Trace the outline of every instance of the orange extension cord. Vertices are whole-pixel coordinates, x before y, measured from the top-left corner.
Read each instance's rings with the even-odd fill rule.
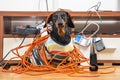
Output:
[[[112,66],[104,66],[100,67],[99,65],[99,70],[95,72],[96,71],[89,71],[89,68],[92,67],[89,63],[89,59],[84,56],[76,46],[74,46],[74,50],[70,52],[67,52],[61,53],[67,55],[67,57],[60,62],[62,63],[59,63],[57,67],[54,67],[50,65],[50,63],[54,58],[56,55],[52,57],[49,61],[47,59],[45,50],[44,46],[46,41],[50,35],[49,34],[42,37],[41,38],[41,34],[44,32],[41,32],[33,41],[32,43],[17,47],[12,50],[12,53],[17,56],[15,57],[14,57],[9,60],[4,64],[3,68],[5,67],[7,63],[14,59],[20,59],[20,60],[17,66],[12,67],[8,70],[2,69],[3,72],[11,72],[20,74],[22,73],[32,75],[34,76],[39,75],[54,73],[65,73],[69,75],[67,76],[76,77],[96,77],[101,75],[99,74],[106,74],[115,72],[115,70],[116,68]],[[45,65],[34,65],[34,64],[29,62],[28,59],[31,58],[32,52],[32,50],[35,48],[37,48],[38,53],[41,58],[45,63]],[[28,48],[24,54],[25,55],[21,55],[19,52],[20,49],[25,48],[23,47],[27,47]],[[89,65],[90,66],[86,66],[78,65],[79,64],[84,63],[82,62],[87,62]],[[66,64],[63,63],[67,60],[69,59],[69,62]],[[51,31],[48,28],[44,31]],[[48,17],[46,21],[47,22],[49,17]],[[58,53],[55,54],[61,54],[60,52]]]

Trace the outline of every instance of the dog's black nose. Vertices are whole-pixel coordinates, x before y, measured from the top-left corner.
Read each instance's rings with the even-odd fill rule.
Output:
[[[63,26],[63,23],[58,23],[58,26]]]

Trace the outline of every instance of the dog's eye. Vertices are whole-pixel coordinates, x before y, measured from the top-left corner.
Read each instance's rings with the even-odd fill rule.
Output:
[[[56,15],[55,15],[53,16],[53,20],[55,20],[59,17]]]
[[[62,16],[61,14],[61,18],[66,21],[66,19],[67,19],[65,14],[63,14]]]
[[[64,19],[65,17],[64,13],[63,15],[60,16]]]

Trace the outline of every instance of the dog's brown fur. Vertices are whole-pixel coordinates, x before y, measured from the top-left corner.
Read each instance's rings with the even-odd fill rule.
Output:
[[[58,26],[58,21],[55,22],[55,24],[58,29],[58,33],[60,36],[64,36],[65,32],[64,27],[65,29],[66,23],[62,18],[62,24],[64,25],[60,26],[62,27]]]

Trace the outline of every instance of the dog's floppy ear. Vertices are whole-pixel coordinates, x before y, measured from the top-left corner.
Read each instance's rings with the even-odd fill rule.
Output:
[[[74,28],[75,27],[73,21],[72,22],[72,18],[67,12],[68,18],[67,19],[67,23],[69,27]]]
[[[47,19],[45,24],[44,27],[44,29],[47,25],[48,24],[52,21],[52,15],[50,15],[48,19]]]

